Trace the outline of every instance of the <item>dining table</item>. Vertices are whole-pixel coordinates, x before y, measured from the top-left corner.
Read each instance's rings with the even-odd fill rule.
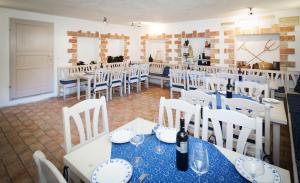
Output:
[[[283,101],[278,100],[278,102],[276,103],[268,103],[269,106],[270,104],[270,118],[272,129],[273,138],[272,139],[273,152],[272,154],[273,162],[274,164],[279,166],[280,162],[280,131],[281,125],[287,125],[287,119],[285,107]],[[220,92],[216,93],[212,92],[208,92],[206,93],[216,95],[216,105],[217,109],[221,109],[222,108],[221,101],[221,95],[225,96],[225,94]],[[242,98],[252,100],[254,100],[250,97],[248,97],[243,95],[237,94],[233,94],[233,98]],[[193,103],[190,99],[186,98],[181,98],[184,100],[188,102]]]
[[[86,81],[86,99],[90,99],[91,97],[92,85],[94,78],[94,71],[90,71],[88,72],[77,73],[75,74],[74,75],[77,80],[77,99],[79,102],[80,98],[81,84],[82,81]],[[127,92],[126,89],[126,78],[128,75],[128,69],[124,69],[120,71],[123,72],[123,82],[124,94],[125,96]]]
[[[146,173],[150,175],[142,182],[195,182],[199,178],[197,174],[193,172],[190,167],[186,172],[177,171],[175,163],[175,144],[169,144],[161,142],[166,149],[165,154],[156,154],[153,147],[158,140],[152,132],[157,123],[141,118],[137,118],[112,131],[111,133],[121,129],[127,129],[138,124],[141,126],[142,133],[147,134],[143,143],[138,151],[143,157],[144,163],[142,167],[133,168],[132,178],[128,182],[137,182],[139,176],[143,173]],[[127,159],[130,163],[130,159],[133,155],[135,146],[129,143],[121,144],[116,144],[111,142],[109,132],[98,136],[77,147],[77,148],[64,156],[64,164],[84,182],[91,182],[91,177],[93,172],[98,165],[113,158],[120,158]],[[237,172],[234,165],[236,160],[243,155],[227,149],[209,143],[200,139],[192,137],[189,137],[189,144],[197,143],[203,143],[208,150],[208,158],[210,163],[208,172],[200,176],[200,179],[209,182],[249,182]],[[273,165],[271,165],[279,174],[282,182],[288,183],[291,182],[289,171]],[[193,147],[189,146],[189,150]]]

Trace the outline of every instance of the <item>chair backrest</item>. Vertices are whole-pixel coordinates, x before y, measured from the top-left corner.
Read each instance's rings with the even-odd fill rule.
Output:
[[[266,82],[267,84],[267,77],[263,75],[264,76],[261,76],[253,74],[249,74],[247,75],[243,75],[243,80],[248,81],[259,83],[265,84]]]
[[[140,64],[139,71],[140,69],[140,77],[150,76],[149,75],[149,64]]]
[[[185,70],[179,69],[170,69],[170,84],[171,88],[173,86],[179,86],[185,88],[186,84],[186,74]]]
[[[139,66],[138,64],[135,65],[131,65],[129,68],[129,79],[137,79],[139,76],[139,71],[140,73]]]
[[[216,109],[216,95],[210,95],[200,90],[191,90],[187,91],[182,89],[181,92],[181,99],[185,101],[187,101],[192,104],[198,104],[203,107],[206,106],[208,106],[212,108],[212,109]]]
[[[204,83],[205,85],[205,72],[197,71],[195,71],[187,70],[187,87],[188,91],[190,89],[198,89],[203,88],[205,87]]]
[[[232,82],[236,81],[240,78],[238,78],[238,74],[234,74],[222,72],[218,73],[216,73],[216,77],[225,79],[226,80],[231,79]]]
[[[206,77],[206,90],[209,91],[217,91],[215,90],[222,91],[226,91],[227,80],[223,78],[211,77]]]
[[[108,84],[109,80],[109,75],[108,77],[109,73],[108,70],[104,69],[97,69],[94,74],[94,87],[97,87],[97,85],[104,84]]]
[[[185,123],[185,127],[186,131],[188,129],[188,125],[194,115],[194,124],[195,122],[194,135],[195,137],[199,137],[200,119],[200,109],[201,111],[200,105],[194,105],[187,102],[183,100],[177,99],[166,99],[162,96],[160,100],[159,115],[159,123],[163,125],[164,117],[164,111],[166,111],[168,124],[168,127],[173,128],[175,123],[175,128],[178,129],[180,128],[180,113],[183,112],[184,114]],[[174,120],[173,115],[173,111],[175,111],[175,122]]]
[[[227,109],[239,112],[244,114],[252,118],[260,117],[264,119],[265,135],[265,150],[268,155],[270,152],[270,140],[271,136],[270,135],[270,105],[268,104],[263,104],[256,102],[258,101],[253,101],[248,99],[238,98],[233,98],[229,99],[222,96],[221,100],[222,105],[222,109]]]
[[[123,80],[124,75],[124,71],[123,71],[119,69],[112,69],[109,74],[110,74],[110,85],[113,83],[118,82],[122,82]]]
[[[269,89],[268,84],[263,84],[255,82],[249,81],[236,81],[235,84],[235,93],[239,94],[240,93],[243,95],[245,95],[256,99],[257,100],[259,96],[261,96],[265,98],[269,97]],[[261,94],[264,93],[263,95]],[[246,91],[247,90],[249,91]]]
[[[208,125],[209,119],[212,121],[214,132],[216,139],[217,145],[223,147],[223,134],[222,129],[224,132],[226,128],[226,133],[225,137],[226,141],[226,148],[233,151],[233,134],[234,126],[237,125],[241,127],[241,128],[237,142],[236,149],[237,152],[243,154],[246,143],[250,134],[254,129],[256,136],[255,135],[256,154],[256,158],[261,158],[262,144],[262,118],[251,118],[245,115],[235,111],[222,109],[214,110],[209,109],[208,107],[204,107],[203,114],[203,127],[202,138],[207,141],[208,131]]]
[[[34,152],[33,157],[34,160],[37,167],[38,173],[39,183],[54,183],[52,182],[61,183],[66,183],[66,181],[62,175],[56,167],[51,163],[41,151],[38,150]]]
[[[90,99],[82,101],[78,103],[71,107],[63,107],[64,127],[65,150],[67,154],[68,153],[75,149],[78,146],[85,143],[88,140],[96,137],[100,135],[99,132],[99,126],[98,128],[100,109],[101,111],[102,120],[103,126],[103,130],[102,134],[109,133],[108,120],[106,102],[104,95],[99,99]],[[80,143],[72,147],[71,129],[70,124],[71,126],[71,117],[73,119],[78,131]],[[91,117],[90,112],[92,111],[93,118],[91,123]],[[82,112],[84,117],[84,123],[81,117]]]

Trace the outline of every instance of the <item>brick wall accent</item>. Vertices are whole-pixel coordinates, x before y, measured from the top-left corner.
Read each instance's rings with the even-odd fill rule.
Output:
[[[87,37],[100,39],[99,48],[99,60],[104,64],[107,60],[107,49],[108,39],[123,39],[124,41],[124,59],[127,60],[129,59],[129,52],[128,48],[130,44],[130,37],[126,35],[122,34],[121,35],[108,33],[109,34],[101,34],[98,32],[89,32],[91,31],[84,32],[80,30],[81,31],[67,31],[67,35],[69,38],[70,47],[67,51],[70,55],[69,63],[71,63],[74,65],[76,64],[78,60],[77,55],[77,38],[80,37]]]
[[[198,32],[195,30],[191,32],[193,33],[187,33],[184,31],[180,34],[175,34],[174,36],[175,40],[174,42],[175,46],[174,51],[177,55],[174,59],[176,61],[182,61],[182,55],[181,51],[182,47],[183,44],[182,39],[187,38],[210,38],[211,40],[211,56],[210,54],[212,64],[216,64],[220,62],[219,61],[218,56],[220,51],[217,47],[217,45],[219,42],[219,31],[211,31],[208,29],[203,32]]]
[[[80,30],[81,31],[67,31],[68,41],[70,43],[70,47],[67,51],[70,55],[69,63],[72,63],[74,66],[77,62],[77,38],[80,37],[84,37],[99,38],[99,32],[89,32],[91,31],[84,32]]]
[[[147,59],[146,57],[147,41],[150,40],[164,40],[165,42],[165,59],[167,62],[172,61],[171,52],[172,54],[171,44],[172,46],[172,37],[174,37],[170,34],[166,34],[164,33],[160,35],[152,35],[146,34],[140,37],[141,51],[140,49],[141,54],[140,59],[142,61],[148,61],[148,57]]]
[[[225,46],[224,51],[225,56],[224,61],[225,64],[229,64],[231,66],[235,66],[234,54],[235,40],[235,35],[249,35],[262,34],[260,35],[267,34],[278,34],[280,39],[280,49],[279,47],[280,59],[281,69],[284,70],[288,67],[295,67],[296,64],[295,61],[289,61],[289,55],[295,54],[295,49],[290,47],[289,43],[295,41],[295,27],[299,22],[299,17],[284,17],[279,19],[279,24],[275,24],[270,27],[257,27],[247,30],[241,29],[237,27],[227,28],[227,30],[224,30],[224,42]]]
[[[106,34],[101,34],[100,37],[100,51],[99,55],[100,57],[101,63],[106,63],[108,54],[107,56],[108,51],[107,49],[108,39],[120,39],[124,40],[124,55],[123,55],[125,60],[129,60],[130,59],[129,54],[129,48],[128,50],[130,43],[130,37],[126,35],[122,34],[113,34],[110,33]]]

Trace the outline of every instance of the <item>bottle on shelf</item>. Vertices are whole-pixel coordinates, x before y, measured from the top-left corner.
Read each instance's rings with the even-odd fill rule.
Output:
[[[183,113],[181,113],[180,122],[180,129],[177,133],[176,140],[176,166],[178,170],[183,171],[187,171],[188,169],[188,136],[186,131],[185,130],[185,121],[183,115]]]
[[[239,81],[242,81],[243,79],[243,74],[241,70],[241,67],[239,67],[238,74]]]
[[[100,67],[101,68],[103,68],[103,64],[101,62]]]
[[[187,70],[190,70],[191,69],[189,65],[188,63]]]
[[[226,86],[226,98],[232,98],[232,92],[233,88],[231,84],[231,80],[232,79],[228,78],[228,82]]]

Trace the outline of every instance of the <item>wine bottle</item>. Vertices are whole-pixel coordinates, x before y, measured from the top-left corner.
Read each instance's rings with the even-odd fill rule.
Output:
[[[232,86],[230,80],[232,79],[228,78],[228,82],[226,86],[226,98],[232,98]]]
[[[239,67],[238,74],[239,81],[240,81],[244,80],[242,79],[243,75],[241,69],[241,67]]]
[[[185,122],[183,117],[181,114],[180,123],[180,129],[177,134],[176,139],[176,166],[178,170],[183,171],[187,171],[188,169],[188,136],[185,130]]]

